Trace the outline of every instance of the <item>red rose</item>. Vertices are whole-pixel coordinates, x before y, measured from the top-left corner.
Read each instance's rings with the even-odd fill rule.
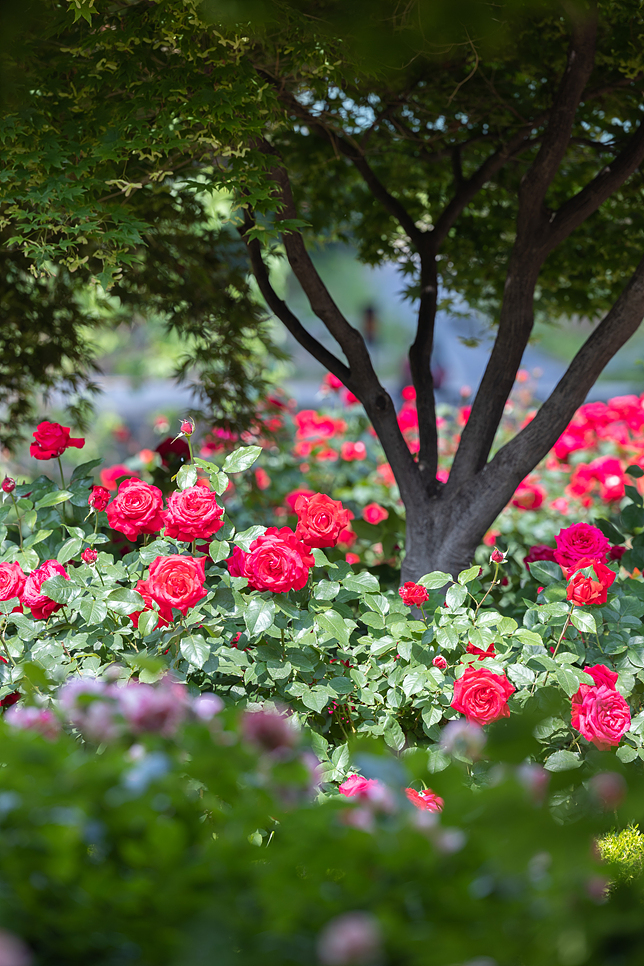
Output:
[[[123,477],[127,477],[131,475],[131,469],[123,464],[117,464],[110,467],[105,468],[100,471],[100,477],[103,488],[107,488],[108,492],[116,490],[118,480]]]
[[[426,789],[418,792],[411,788],[406,788],[405,793],[410,802],[417,808],[434,812],[441,812],[445,801],[430,789]]]
[[[468,720],[483,725],[502,717],[507,717],[511,714],[506,701],[515,690],[504,674],[496,674],[485,668],[468,667],[454,685],[454,696],[451,707],[465,715]]]
[[[608,589],[616,578],[616,574],[602,563],[597,560],[583,558],[574,565],[574,571],[568,582],[567,593],[567,599],[579,606],[606,603]],[[583,573],[584,569],[594,572],[596,579]],[[569,572],[564,567],[564,573],[568,576]]]
[[[247,577],[248,575],[246,571],[246,561],[249,555],[242,550],[239,546],[235,546],[232,555],[227,562],[228,569],[231,576],[240,577]]]
[[[110,527],[125,534],[128,539],[135,540],[139,535],[159,532],[164,527],[163,506],[163,499],[161,490],[136,478],[131,478],[122,482],[119,486],[117,495],[107,507],[106,511]]]
[[[432,659],[432,665],[440,670],[444,670],[448,667],[447,661],[443,655],[438,655]]]
[[[604,750],[612,746],[618,745],[621,738],[630,727],[631,721],[630,709],[622,694],[605,684],[598,686],[582,685],[572,699],[572,726],[597,747]]]
[[[536,510],[542,505],[546,496],[546,491],[540,486],[527,480],[523,480],[519,485],[511,501],[512,505],[523,510]]]
[[[429,599],[429,594],[424,586],[408,581],[399,588],[399,594],[404,604],[408,606],[419,606]]]
[[[309,548],[299,541],[293,532],[288,527],[278,528],[272,527],[251,543],[249,552],[243,560],[243,573],[239,572],[232,575],[248,577],[248,586],[261,591],[266,590],[276,593],[286,592],[292,589],[298,590],[305,586],[308,579],[309,570],[314,564],[314,557],[308,553]],[[241,552],[234,554],[229,563],[229,570],[241,568],[242,562]]]
[[[109,490],[106,487],[98,485],[94,485],[91,490],[88,500],[88,505],[98,512],[104,510],[109,502],[110,498]]]
[[[474,645],[469,641],[466,649],[466,653],[477,655],[479,661],[483,660],[487,657],[492,658],[496,657],[496,654],[494,644],[490,644],[486,650],[484,650]]]
[[[620,561],[623,556],[626,552],[627,548],[623,546],[615,545],[610,547],[608,554],[609,560]]]
[[[181,541],[207,540],[223,526],[222,520],[223,510],[217,503],[215,493],[200,484],[170,494],[164,517],[166,525],[165,535]]]
[[[155,599],[150,592],[149,581],[139,580],[134,589],[143,597],[145,605],[142,611],[135,612],[129,615],[134,627],[138,629],[139,619],[144,611],[154,610]],[[172,615],[171,608],[163,604],[159,604],[159,615],[156,627],[167,626],[172,620]]]
[[[35,619],[46,619],[52,614],[63,606],[40,592],[41,585],[50,578],[58,574],[69,580],[69,577],[62,565],[55,560],[51,559],[44,562],[27,576],[22,594],[22,602],[31,609],[32,614]]]
[[[157,601],[165,614],[173,608],[179,609],[183,615],[206,595],[205,583],[205,557],[195,558],[188,556],[173,555],[166,557],[157,557],[150,566],[150,575],[147,582],[149,594]]]
[[[547,545],[541,544],[533,545],[524,559],[524,564],[527,565],[532,562],[542,560],[555,562],[555,549]]]
[[[298,522],[295,533],[296,537],[309,547],[320,548],[335,547],[340,533],[349,522],[350,518],[348,510],[343,507],[341,502],[333,500],[325,494],[317,493],[311,496],[300,495],[295,503],[295,511],[298,516]]]
[[[354,797],[363,795],[371,788],[377,787],[379,783],[377,779],[367,779],[356,774],[351,774],[339,787],[338,792],[347,797]]]
[[[555,560],[563,568],[570,568],[575,566],[580,559],[587,558],[605,562],[606,554],[610,547],[609,541],[597,527],[583,523],[578,523],[560,531],[555,538],[557,547],[554,556]]]
[[[23,590],[26,580],[26,576],[20,566],[17,562],[10,563],[5,562],[0,564],[0,600],[4,601],[16,597],[21,598]],[[11,612],[22,612],[22,605],[18,604]]]
[[[592,677],[596,686],[604,685],[615,691],[618,678],[618,673],[610,670],[606,665],[597,664],[591,667],[584,667],[584,672]]]
[[[389,514],[387,510],[375,502],[364,507],[362,513],[363,519],[369,523],[375,525],[388,518]]]
[[[68,447],[83,448],[85,444],[84,438],[71,438],[69,428],[56,423],[45,421],[40,423],[33,435],[35,442],[30,445],[30,456],[40,460],[47,460],[61,456]]]

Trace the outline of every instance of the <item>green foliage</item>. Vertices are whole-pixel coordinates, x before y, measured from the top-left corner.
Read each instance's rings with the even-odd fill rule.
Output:
[[[388,785],[386,805],[339,797],[327,783],[315,804],[302,741],[275,754],[250,744],[234,713],[227,709],[207,725],[192,721],[168,738],[151,731],[105,741],[99,749],[64,732],[50,738],[1,723],[0,816],[0,925],[21,937],[34,952],[34,966],[131,963],[135,966],[194,966],[214,962],[276,966],[308,966],[318,960],[320,934],[337,916],[360,910],[372,915],[381,934],[382,959],[398,966],[426,966],[430,947],[432,964],[468,962],[484,954],[502,966],[542,966],[557,948],[563,959],[574,951],[592,966],[605,966],[618,940],[625,966],[637,966],[641,945],[641,878],[606,903],[604,867],[591,846],[593,838],[604,837],[616,820],[587,791],[588,778],[607,761],[599,758],[594,768],[551,777],[549,789],[531,784],[532,773],[515,765],[531,747],[524,728],[515,722],[492,732],[483,763],[488,779],[473,791],[458,756],[446,759],[448,766],[440,775],[428,776],[426,752],[416,751],[396,760],[374,741],[351,748],[364,773]],[[401,792],[406,785],[422,786],[427,778],[446,801],[442,816],[416,810]],[[620,823],[641,814],[642,777],[628,772],[628,794],[619,807]],[[556,803],[563,792],[576,798],[576,821],[563,823]]]
[[[637,826],[632,824],[620,831],[613,831],[598,840],[598,846],[602,859],[612,867],[611,871],[616,881],[621,882],[628,882],[639,877],[644,869],[644,837]]]

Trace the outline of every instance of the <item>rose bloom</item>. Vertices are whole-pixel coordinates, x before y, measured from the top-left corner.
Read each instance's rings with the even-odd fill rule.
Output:
[[[570,570],[566,571],[566,575],[569,579],[567,590],[567,599],[579,606],[607,603],[607,590],[613,583],[616,578],[616,574],[602,563],[596,560],[583,558],[574,565],[574,572],[570,576]],[[585,575],[582,571],[589,568],[595,575],[596,579]]]
[[[26,579],[26,576],[20,566],[17,562],[4,562],[0,564],[0,600],[4,601],[16,597],[21,598]],[[22,612],[22,605],[19,604],[14,607],[12,612]]]
[[[485,668],[468,667],[462,676],[454,683],[454,696],[450,706],[465,715],[467,720],[483,725],[503,717],[508,717],[510,713],[507,701],[515,689],[504,674],[496,674]]]
[[[269,488],[271,484],[271,479],[267,472],[261,467],[256,469],[254,474],[257,486],[261,490],[265,490]]]
[[[133,540],[142,534],[158,533],[164,526],[165,522],[163,511],[163,497],[160,489],[134,477],[122,482],[119,486],[117,495],[107,507],[106,511],[110,527],[125,534],[128,539]]]
[[[377,524],[387,519],[389,515],[388,511],[377,503],[374,502],[364,507],[362,513],[363,519],[370,524]]]
[[[91,490],[88,500],[88,505],[98,512],[104,510],[109,502],[110,498],[109,490],[106,487],[98,485],[94,485]]]
[[[492,643],[484,650],[474,645],[469,641],[466,649],[466,653],[478,655],[478,661],[484,660],[487,657],[492,658],[496,657],[496,653],[494,643]]]
[[[116,490],[117,486],[117,482],[119,478],[130,476],[133,470],[123,464],[117,464],[110,467],[106,467],[100,471],[101,484],[110,492]]]
[[[404,604],[408,606],[419,606],[429,599],[428,592],[424,586],[408,581],[399,588],[399,594]]]
[[[266,590],[276,593],[285,593],[292,589],[298,590],[305,586],[308,579],[309,570],[314,564],[314,558],[309,552],[309,548],[299,541],[293,531],[286,527],[280,528],[272,527],[251,543],[249,553],[245,554],[237,547],[228,563],[230,575],[248,577],[248,586],[259,591]]]
[[[560,531],[555,538],[557,548],[554,555],[556,561],[563,568],[571,568],[583,557],[605,562],[606,554],[610,547],[609,541],[597,527],[583,523],[577,523]]]
[[[288,508],[295,514],[295,504],[300,496],[313,496],[315,492],[311,490],[302,488],[304,489],[296,489],[285,496],[284,501]]]
[[[626,552],[627,548],[623,546],[615,545],[610,547],[608,554],[608,559],[616,561],[620,561],[623,556]]]
[[[150,575],[147,582],[149,593],[165,611],[176,608],[184,615],[206,595],[205,582],[205,557],[195,558],[188,556],[173,555],[164,557],[159,555],[150,566]]]
[[[348,461],[365,460],[367,453],[365,443],[359,441],[355,443],[348,441],[342,443],[340,450],[340,455],[343,460]]]
[[[539,544],[531,546],[528,553],[524,559],[524,564],[527,565],[530,563],[541,560],[557,562],[555,560],[555,549],[545,544]]]
[[[379,783],[377,779],[368,779],[356,774],[351,774],[339,787],[338,792],[347,797],[352,797],[363,796],[367,793],[369,789],[377,787]]]
[[[408,799],[416,808],[433,812],[441,812],[445,801],[430,789],[426,789],[418,792],[411,788],[406,788],[405,792]]]
[[[83,448],[85,444],[84,438],[70,438],[70,428],[51,422],[45,421],[40,423],[33,435],[35,442],[30,445],[30,456],[40,460],[45,460],[60,457],[68,447]]]
[[[325,548],[334,547],[338,541],[339,534],[349,522],[349,511],[343,507],[341,501],[336,501],[321,493],[317,493],[310,496],[300,495],[295,504],[295,511],[298,516],[298,522],[295,533],[296,537],[308,546],[314,548]]]
[[[63,606],[48,597],[40,591],[41,585],[47,580],[57,574],[68,580],[70,579],[64,568],[58,561],[51,559],[44,562],[27,576],[22,594],[22,603],[29,607],[35,619],[46,619],[53,613],[59,610]]]
[[[358,538],[357,533],[349,526],[342,528],[338,536],[337,546],[346,549],[351,548]]]
[[[181,490],[172,492],[168,498],[167,509],[163,515],[166,527],[165,534],[180,541],[209,540],[222,526],[223,509],[217,504],[216,494],[202,485],[197,485]]]
[[[360,563],[360,557],[356,554],[351,552],[345,553],[345,560],[348,564],[352,565]]]
[[[153,605],[156,602],[150,591],[149,584],[149,580],[139,580],[133,589],[143,597],[145,605],[142,611],[138,611],[129,615],[134,627],[138,629],[139,619],[143,612],[155,609]],[[159,604],[158,619],[156,628],[167,626],[172,620],[172,615],[171,608],[164,604]]]
[[[576,729],[588,740],[603,750],[618,745],[623,735],[629,730],[631,722],[630,708],[621,694],[605,684],[598,686],[582,685],[572,699],[572,726]]]
[[[542,505],[546,496],[545,490],[541,487],[531,482],[524,480],[518,487],[511,501],[512,505],[523,510],[536,510]]]

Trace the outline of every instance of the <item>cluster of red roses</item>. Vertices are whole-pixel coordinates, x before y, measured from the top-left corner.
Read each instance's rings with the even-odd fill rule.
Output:
[[[607,559],[619,560],[625,551],[624,547],[611,546],[610,542],[597,527],[582,522],[561,530],[555,539],[556,549],[546,545],[534,545],[524,560],[527,565],[538,560],[550,560],[559,564],[568,583],[567,592],[567,599],[578,606],[606,603],[608,590],[616,578],[616,573],[606,566]]]
[[[294,532],[288,527],[272,527],[252,542],[247,553],[237,546],[228,562],[228,569],[232,576],[247,577],[249,587],[261,591],[282,593],[303,588],[307,582],[310,568],[314,565],[314,559],[310,551],[314,548],[329,548],[335,546],[341,533],[349,522],[349,511],[343,507],[341,502],[333,500],[325,494],[300,494],[293,505],[298,518],[298,523]]]

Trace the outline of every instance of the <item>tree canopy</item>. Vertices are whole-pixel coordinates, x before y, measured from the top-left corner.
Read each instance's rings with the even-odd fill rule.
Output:
[[[439,547],[432,565],[451,571],[464,563],[475,543],[523,477],[550,448],[605,364],[637,327],[644,313],[644,243],[642,207],[644,20],[638,0],[566,3],[507,1],[499,5],[421,1],[342,4],[331,1],[108,2],[75,0],[64,7],[46,2],[49,19],[20,66],[26,82],[16,107],[2,122],[2,215],[10,240],[42,272],[52,263],[91,273],[106,286],[127,273],[156,226],[147,201],[163,189],[179,199],[204,190],[227,191],[234,202],[231,222],[244,240],[255,278],[270,309],[314,356],[344,381],[365,406],[395,473],[407,511],[424,525],[415,528],[418,553],[408,542],[407,573],[428,569],[427,546]],[[420,453],[415,461],[402,438],[392,401],[381,385],[361,336],[349,323],[323,284],[310,258],[310,244],[321,239],[349,239],[365,262],[396,261],[418,306],[418,329],[409,354],[419,413]],[[436,480],[436,427],[430,361],[438,304],[456,294],[486,312],[499,331],[447,484]],[[491,458],[497,426],[538,313],[549,318],[580,313],[601,321],[533,423]],[[321,345],[277,295],[270,281],[269,252],[284,252],[313,309],[339,344],[335,355]]]

